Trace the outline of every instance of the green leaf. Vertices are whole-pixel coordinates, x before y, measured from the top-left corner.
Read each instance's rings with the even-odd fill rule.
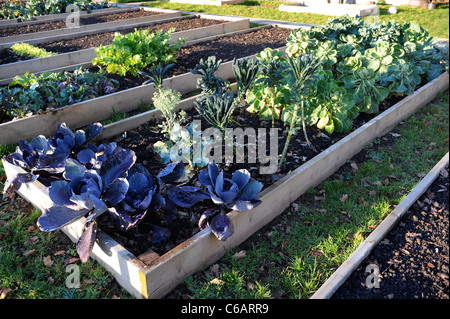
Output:
[[[334,125],[334,121],[330,121],[328,125],[325,126],[325,129],[327,133],[331,134],[333,133],[335,128]]]

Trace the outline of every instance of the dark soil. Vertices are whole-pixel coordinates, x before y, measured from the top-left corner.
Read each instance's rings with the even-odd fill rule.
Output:
[[[448,167],[440,172],[441,173],[425,194],[420,197],[405,214],[400,221],[363,262],[333,296],[333,299],[449,299],[449,188]],[[366,278],[371,274],[365,270],[370,265],[376,265],[379,270],[379,287],[374,286],[375,281],[369,281],[366,286]]]
[[[67,40],[63,40],[44,44],[37,46],[50,52],[59,53],[64,53],[96,47],[101,45],[105,46],[111,44],[114,38],[115,32],[107,32],[105,33],[99,33]],[[166,32],[171,28],[175,28],[176,31],[183,31],[223,23],[221,20],[205,19],[198,17],[188,18],[190,17],[169,22],[153,24],[148,26],[137,28],[139,30],[148,29],[152,32],[159,30]],[[0,52],[0,64],[4,64],[31,59],[30,57],[22,57],[16,54],[11,49],[5,49]],[[122,30],[119,32],[123,34],[134,32],[135,28],[130,28],[132,29]]]
[[[60,21],[45,22],[37,24],[27,25],[19,25],[11,27],[0,29],[0,37],[6,37],[24,34],[40,32],[53,30],[62,29],[66,28],[66,23],[65,19]],[[120,13],[108,14],[96,16],[92,16],[80,17],[80,26],[88,25],[121,20],[137,18],[141,17],[155,15],[163,13],[161,12],[149,11],[142,9],[138,11],[124,12]]]

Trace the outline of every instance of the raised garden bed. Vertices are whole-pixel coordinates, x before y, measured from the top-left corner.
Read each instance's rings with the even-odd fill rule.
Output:
[[[375,138],[384,134],[393,128],[399,122],[410,115],[418,108],[430,101],[439,92],[448,87],[448,74],[444,73],[438,78],[427,84],[357,129],[264,190],[258,198],[263,202],[254,209],[243,212],[234,211],[228,214],[235,227],[234,235],[224,242],[218,241],[208,227],[161,256],[150,249],[137,257],[104,232],[99,232],[91,256],[107,268],[117,279],[120,284],[132,294],[140,298],[158,298],[163,296],[192,273],[215,261],[229,249],[239,244],[279,214],[309,188],[315,186],[332,174],[349,158],[358,152]],[[52,205],[47,188],[37,181],[21,186],[18,193],[39,209],[46,209]],[[84,221],[80,220],[62,229],[74,242],[80,236]],[[8,175],[21,170],[4,161],[5,170]]]
[[[62,13],[58,14],[52,14],[40,16],[35,16],[32,20],[22,21],[18,21],[18,19],[0,19],[0,28],[12,26],[23,25],[27,25],[38,24],[44,22],[51,22],[60,20],[64,20],[72,13]],[[109,7],[111,8],[99,9],[95,10],[90,13],[86,11],[80,11],[80,17],[88,16],[94,16],[107,14],[124,12],[130,10],[128,8]]]
[[[75,37],[82,32],[90,32],[94,33],[99,30],[126,25],[130,25],[139,24],[156,20],[161,20],[181,16],[181,12],[171,10],[143,8],[131,8],[129,11],[107,14],[99,16],[88,16],[80,18],[79,27],[68,27],[65,21],[45,22],[38,24],[8,27],[0,28],[0,42],[4,47],[8,47],[13,44],[19,42],[28,42],[41,43],[41,41],[51,41],[54,37],[71,34]]]
[[[50,52],[61,54],[81,50],[99,47],[101,45],[105,46],[111,44],[116,32],[124,34],[130,33],[136,30],[151,30],[152,33],[158,30],[162,30],[166,31],[173,27],[178,31],[186,30],[214,25],[224,23],[224,20],[201,18],[201,16],[188,16],[182,17],[176,16],[173,18],[163,19],[160,21],[153,21],[136,24],[129,24],[122,26],[115,26],[97,30],[96,32],[78,32],[52,38],[43,38],[27,42]],[[12,63],[28,59],[15,54],[13,51],[7,48],[2,51],[3,59],[3,64]],[[9,46],[9,44],[4,44],[4,46]],[[41,44],[35,42],[44,42]]]
[[[422,180],[372,233],[348,259],[324,284],[312,298],[319,299],[329,298],[338,299],[404,299],[448,299],[448,212],[449,207],[448,192],[449,188],[448,175],[449,154],[447,153]],[[377,267],[380,276],[366,282],[366,278],[370,275],[366,271],[367,266]]]
[[[244,3],[244,0],[170,0],[170,2],[177,3],[197,4],[200,5],[209,5],[220,6],[224,5],[237,4]]]
[[[38,114],[28,117],[0,124],[0,144],[15,144],[21,139],[28,139],[40,134],[49,135],[53,133],[59,123],[64,122],[72,128],[82,127],[94,121],[104,120],[115,112],[128,112],[138,108],[142,102],[152,103],[151,99],[155,90],[152,85],[140,85],[145,79],[134,78],[122,78],[122,82],[131,81],[135,87],[80,103],[75,104],[43,114]],[[239,58],[257,53],[266,47],[279,48],[285,41],[291,30],[268,26],[220,38],[204,42],[200,41],[196,44],[182,48],[177,57],[177,67],[173,69],[171,75],[178,75],[164,80],[164,86],[172,88],[184,94],[192,92],[196,89],[196,80],[198,76],[186,72],[202,58],[206,58],[214,53],[225,61],[230,61],[235,57]],[[231,63],[224,63],[221,67],[218,74],[227,80],[232,77]],[[87,111],[91,115],[86,117]]]

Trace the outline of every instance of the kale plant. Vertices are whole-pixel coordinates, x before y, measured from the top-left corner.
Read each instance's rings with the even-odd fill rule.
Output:
[[[295,59],[288,56],[288,60],[292,73],[293,80],[292,83],[293,96],[291,105],[283,114],[283,121],[289,125],[289,129],[288,134],[279,164],[279,168],[282,166],[286,155],[291,138],[299,128],[300,123],[301,121],[306,142],[308,146],[315,150],[308,138],[306,130],[305,99],[309,93],[308,87],[314,85],[314,75],[321,63],[306,55],[298,55]]]
[[[229,84],[223,79],[215,76],[215,72],[217,71],[221,64],[222,60],[217,60],[216,56],[209,56],[206,61],[202,59],[198,63],[195,68],[190,70],[191,74],[201,75],[202,77],[198,79],[197,83],[197,87],[206,95],[212,94],[218,90],[222,88],[229,89]]]
[[[152,66],[150,70],[150,74],[143,71],[139,71],[137,72],[141,75],[150,78],[141,85],[146,85],[152,83],[153,83],[156,88],[161,89],[162,89],[162,85],[163,83],[164,77],[168,70],[176,64],[174,63],[168,64],[164,68],[160,62],[156,67]]]
[[[200,115],[209,123],[214,127],[217,128],[224,134],[226,128],[230,120],[230,118],[235,108],[234,103],[235,91],[228,92],[223,90],[223,88],[219,88],[218,90],[208,96],[204,98],[198,99],[195,103],[195,108]]]
[[[259,64],[258,60],[254,60],[247,58],[238,60],[236,59],[233,60],[232,70],[235,77],[238,95],[237,98],[241,101],[245,101],[246,93],[250,88],[258,72],[259,68]]]

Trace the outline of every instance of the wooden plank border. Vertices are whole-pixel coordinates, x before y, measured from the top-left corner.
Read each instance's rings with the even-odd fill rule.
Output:
[[[37,37],[24,41],[17,41],[1,43],[0,45],[0,49],[10,48],[14,43],[19,42],[25,42],[37,46],[47,43],[64,40],[69,40],[74,38],[86,36],[101,33],[108,32],[112,32],[119,31],[131,28],[136,28],[140,27],[149,26],[156,24],[168,22],[183,19],[190,18],[193,16],[184,16],[183,18],[179,12],[171,13],[159,15],[151,16],[153,18],[138,22],[131,21],[126,24],[113,24],[100,29],[101,28],[90,30],[90,28],[71,28],[68,32],[51,36]],[[123,20],[127,22],[127,20]]]
[[[138,298],[161,298],[189,276],[203,267],[211,264],[224,255],[227,250],[237,246],[281,213],[295,200],[310,188],[318,185],[332,174],[349,159],[377,137],[382,136],[415,111],[430,101],[440,92],[447,88],[449,83],[449,75],[445,73],[418,90],[412,95],[407,97],[356,130],[309,161],[263,191],[259,197],[263,202],[257,207],[249,211],[239,212],[234,211],[228,214],[234,223],[235,233],[225,242],[218,241],[208,227],[160,257],[151,251],[146,254],[136,257],[101,231],[95,246],[92,257],[100,262],[116,277],[118,281],[125,289]],[[37,181],[22,186],[17,192],[39,209],[44,209],[51,205],[47,189]],[[82,222],[78,221],[63,229],[75,241],[80,235],[73,229],[81,229]],[[23,172],[20,168],[15,167],[4,161],[5,170],[7,175],[14,171]]]
[[[169,12],[163,12],[159,14],[127,19],[118,20],[107,22],[84,25],[76,28],[64,28],[46,31],[22,34],[13,36],[3,37],[0,38],[0,49],[8,48],[15,43],[23,42],[32,44],[34,45],[46,43],[63,39],[98,33],[104,30],[108,31],[109,29],[118,27],[125,28],[144,25],[150,22],[172,18],[181,17],[181,12],[173,10],[166,10]],[[162,11],[152,10],[146,6],[141,8],[146,11],[160,12]],[[137,11],[137,8],[129,11]]]
[[[36,16],[33,20],[29,21],[18,22],[17,19],[6,19],[0,21],[0,28],[2,28],[20,25],[30,25],[37,24],[45,22],[57,21],[66,19],[71,13],[61,13],[59,14],[53,14],[41,16]],[[86,11],[80,11],[80,18],[88,15],[92,15],[96,16],[108,14],[126,12],[131,10],[136,10],[135,7],[131,8],[132,7],[109,7],[111,8],[99,9],[93,10],[90,14]]]
[[[341,265],[328,279],[314,294],[310,299],[329,299],[339,288],[362,262],[368,257],[370,253],[398,222],[402,217],[416,201],[429,187],[438,176],[441,170],[449,165],[449,153],[447,153],[406,197],[400,203],[378,226]]]
[[[237,31],[227,32],[215,35],[208,36],[200,38],[193,40],[189,40],[181,46],[186,46],[193,45],[205,41],[209,41],[217,39],[222,37],[256,31],[256,30],[270,27],[270,25],[263,26],[252,28],[243,28]],[[91,60],[85,59],[89,62],[84,62],[71,64],[67,64],[63,66],[56,66],[52,65],[53,68],[37,72],[33,72],[36,76],[45,72],[57,72],[72,71],[76,69],[77,67],[88,68],[92,66]],[[0,85],[6,85],[13,81],[13,77],[5,79],[0,78]],[[217,19],[217,18],[207,14],[205,18]],[[293,28],[288,26],[279,26],[285,28]],[[74,51],[75,52],[79,52],[84,50]],[[70,54],[69,52],[64,54]],[[17,63],[23,63],[22,61]],[[241,23],[246,23],[245,21]],[[91,50],[90,48],[86,50]],[[94,57],[96,55],[91,55]],[[80,59],[77,58],[76,61]],[[0,68],[1,71],[1,65]]]

